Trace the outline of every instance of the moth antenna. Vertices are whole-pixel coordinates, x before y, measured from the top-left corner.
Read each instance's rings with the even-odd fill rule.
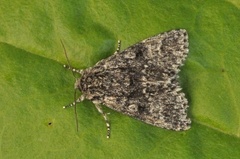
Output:
[[[66,49],[61,39],[60,39],[62,46],[64,50],[65,57],[66,57],[69,68],[72,72],[72,73],[76,80],[76,77],[73,71],[73,69],[70,63],[69,59],[67,55]]]
[[[77,113],[76,100],[76,90],[75,88],[74,95],[74,102],[75,100],[74,107],[75,116],[76,124],[76,128],[78,132],[78,120]]]
[[[66,49],[61,39],[60,39],[62,46],[64,50],[65,58],[66,56],[67,62],[69,67],[72,72],[72,73],[76,80],[76,77],[74,73],[73,69],[70,63],[69,59],[67,55]],[[75,88],[74,95],[74,110],[75,114],[76,126],[77,132],[78,130],[78,121],[77,114],[76,101],[77,103],[76,98],[76,90]]]

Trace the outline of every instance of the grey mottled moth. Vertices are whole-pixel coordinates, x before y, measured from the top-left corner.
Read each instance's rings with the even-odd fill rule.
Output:
[[[87,99],[93,102],[97,109],[103,116],[106,122],[107,128],[107,138],[110,138],[110,125],[107,118],[107,114],[103,112],[100,105],[104,105],[112,109],[152,125],[159,127],[177,131],[190,129],[191,120],[187,116],[188,101],[187,101],[178,81],[178,73],[188,53],[188,35],[185,29],[181,29],[177,30],[173,30],[156,35],[133,45],[120,52],[120,40],[117,49],[114,55],[100,61],[93,66],[84,70],[80,70],[72,68],[67,57],[67,60],[69,65],[65,67],[82,76],[76,79],[75,86],[75,90],[80,90],[82,95],[71,104],[64,106],[64,108],[74,106],[76,111],[76,103],[80,102]],[[64,47],[66,58],[67,56],[66,51]]]

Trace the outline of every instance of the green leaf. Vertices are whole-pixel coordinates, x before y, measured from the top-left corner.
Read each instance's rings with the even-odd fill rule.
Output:
[[[0,5],[0,100],[1,104],[0,119],[1,136],[0,141],[0,158],[6,159],[18,158],[147,158],[239,158],[240,154],[240,61],[240,20],[240,4],[238,0],[218,1],[220,0],[196,1],[184,0],[176,1],[172,0],[126,1],[116,1],[106,0],[101,2],[80,0],[62,1],[58,0],[52,1],[11,1],[1,0]],[[72,65],[82,69],[92,66],[98,61],[111,55],[115,50],[118,39],[122,40],[122,49],[127,47],[141,40],[162,32],[183,27],[189,32],[190,52],[180,74],[180,80],[189,101],[189,114],[193,122],[190,130],[182,132],[175,132],[148,125],[104,107],[104,112],[110,112],[109,118],[112,126],[110,140],[106,139],[106,129],[104,120],[90,101],[85,101],[78,105],[77,110],[79,122],[79,129],[77,133],[73,109],[62,109],[62,106],[68,104],[73,101],[74,85],[75,81],[70,71],[66,70],[61,66],[67,62],[60,41],[63,41]]]

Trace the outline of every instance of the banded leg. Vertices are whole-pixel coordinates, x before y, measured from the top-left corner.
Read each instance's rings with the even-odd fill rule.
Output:
[[[107,116],[107,114],[103,112],[102,108],[100,108],[102,107],[96,104],[95,105],[95,106],[99,112],[100,113],[102,114],[104,119],[106,123],[107,129],[107,138],[110,138],[110,126]]]
[[[120,52],[121,42],[122,41],[118,40],[118,46],[115,52],[113,53],[116,54]]]
[[[64,109],[70,107],[77,105],[75,104],[78,103],[79,103],[83,101],[84,100],[84,96],[82,94],[77,100],[67,105],[63,106]]]
[[[67,69],[73,71],[71,72],[75,72],[81,74],[82,74],[82,71],[84,70],[74,68],[69,66],[70,65],[63,65],[63,67]]]

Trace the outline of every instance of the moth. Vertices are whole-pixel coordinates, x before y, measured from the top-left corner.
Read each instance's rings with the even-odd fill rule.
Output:
[[[102,115],[105,120],[107,128],[107,138],[110,138],[110,125],[106,113],[102,110],[101,105],[104,105],[112,109],[154,126],[177,131],[190,129],[191,120],[187,115],[188,102],[183,92],[181,92],[181,88],[178,79],[179,78],[178,73],[189,52],[188,48],[189,47],[187,30],[183,29],[179,29],[162,33],[144,40],[131,46],[120,52],[120,42],[119,40],[117,49],[113,55],[96,63],[94,66],[83,70],[72,68],[68,59],[65,48],[64,49],[68,64],[63,66],[82,76],[80,78],[76,78],[75,89],[80,91],[83,94],[71,104],[64,106],[64,108],[75,106],[75,115],[76,113],[76,104],[86,99],[92,101],[97,109]]]

